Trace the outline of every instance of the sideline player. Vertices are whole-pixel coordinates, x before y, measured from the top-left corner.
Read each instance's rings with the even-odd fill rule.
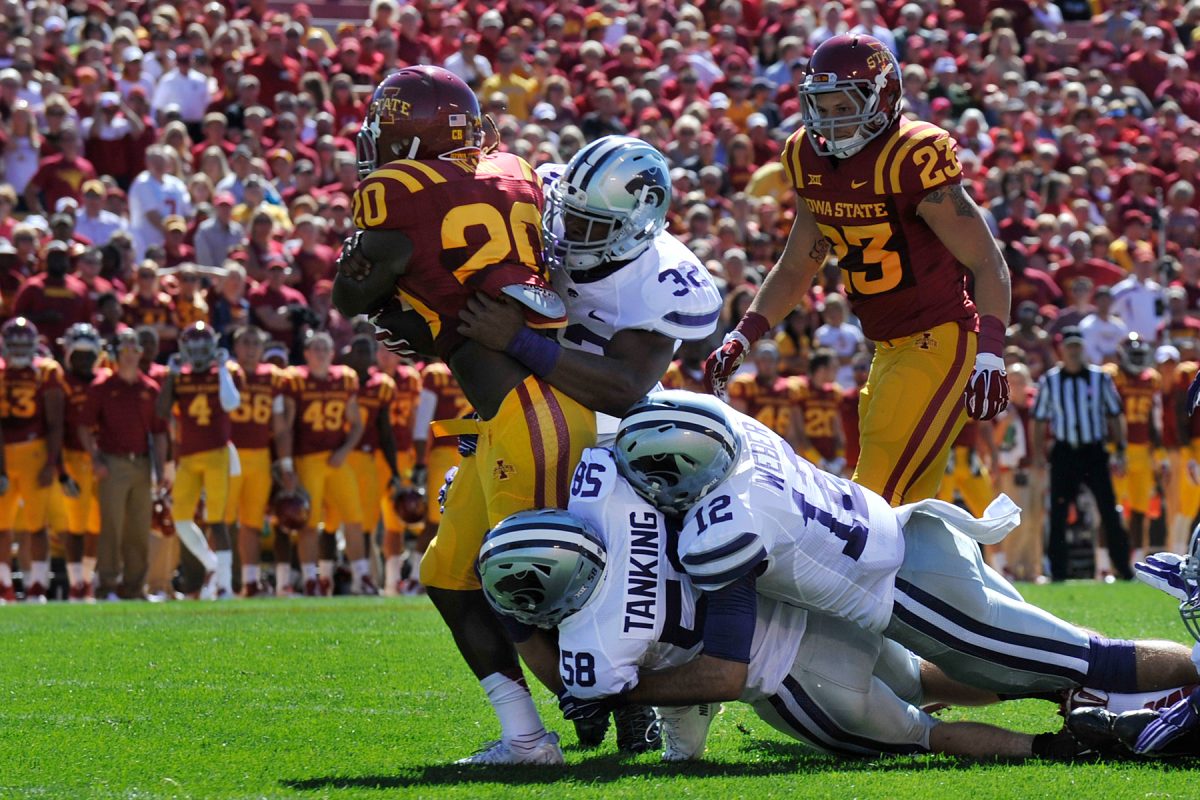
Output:
[[[953,503],[955,491],[959,493],[967,510],[976,517],[983,516],[985,509],[996,496],[989,465],[995,463],[992,423],[968,420],[952,444],[951,456],[948,460],[945,475],[937,495],[939,499]]]
[[[403,362],[400,357],[386,347],[379,347],[377,351],[378,368],[393,379],[396,390],[389,417],[397,452],[396,460],[399,473],[411,486],[420,489],[424,482],[423,476],[414,474],[418,463],[414,431],[418,404],[421,392],[421,374],[412,364]],[[418,584],[419,552],[416,539],[424,527],[423,521],[412,523],[401,518],[390,498],[380,498],[384,530],[383,551],[385,560],[384,595],[391,596],[413,592]],[[409,564],[409,578],[403,578],[405,562]]]
[[[519,509],[566,504],[566,480],[582,449],[595,441],[597,420],[590,408],[618,416],[658,381],[670,360],[676,340],[709,333],[719,311],[719,301],[704,270],[681,244],[670,261],[647,257],[639,262],[653,270],[648,284],[642,271],[626,271],[643,253],[658,252],[670,195],[669,174],[661,155],[637,140],[608,136],[581,150],[550,189],[545,228],[551,232],[550,253],[564,268],[555,272],[555,289],[578,303],[566,310],[541,279],[532,289],[509,286],[506,294],[480,282],[466,288],[441,315],[426,315],[434,334],[453,342],[456,337],[476,337],[445,357],[483,421],[477,456],[465,461],[447,498],[447,516],[422,565],[422,581],[454,631],[460,646],[502,720],[501,742],[472,758],[473,763],[562,762],[556,737],[543,731],[506,636],[491,623],[491,613],[474,574],[474,561],[484,530]],[[540,236],[542,216],[522,222],[512,251],[495,255],[527,266],[525,278],[509,269],[509,281],[533,284],[530,274],[542,276],[542,246],[524,251],[523,238]],[[658,303],[670,299],[671,310],[655,309],[657,332],[624,325],[618,312],[644,314],[643,302],[619,309],[619,298],[650,285]],[[490,438],[504,410],[496,399],[511,399],[529,398],[503,437]],[[564,309],[570,316],[558,342],[539,336],[526,325],[561,325]],[[526,188],[539,208],[541,189],[535,181]],[[463,101],[477,114],[477,102],[464,87]],[[503,162],[507,156],[483,156],[479,164]],[[527,163],[512,165],[527,178],[533,177]],[[539,316],[521,308],[531,303],[544,309]],[[372,308],[369,303],[342,309],[351,313]],[[447,330],[454,316],[463,321],[462,329]],[[343,268],[334,287],[351,281]],[[430,160],[440,175],[451,167]],[[515,205],[508,199],[509,217],[515,218]],[[711,291],[712,302],[695,302]],[[486,518],[470,507],[487,508]],[[440,254],[436,241],[428,249]]]
[[[89,323],[77,323],[67,330],[62,341],[65,366],[63,385],[65,404],[65,425],[63,447],[63,472],[67,479],[60,482],[66,520],[65,545],[69,586],[68,599],[72,602],[93,602],[95,598],[95,577],[97,545],[100,526],[99,507],[90,455],[79,438],[78,428],[82,423],[88,389],[100,371],[97,366],[104,343],[96,329]]]
[[[1012,587],[984,563],[977,543],[994,544],[1016,525],[1020,511],[1007,497],[997,498],[982,520],[941,501],[929,499],[894,510],[878,495],[856,484],[816,470],[761,424],[706,396],[660,391],[638,404],[623,420],[614,447],[619,472],[658,509],[683,518],[678,544],[679,560],[696,587],[710,595],[724,591],[753,592],[838,617],[884,635],[940,667],[948,677],[983,690],[1009,694],[1027,694],[1088,686],[1106,691],[1129,692],[1174,688],[1198,679],[1187,649],[1173,642],[1112,640],[1075,627],[1023,601]]]
[[[729,403],[736,409],[758,420],[785,439],[797,449],[801,449],[802,414],[793,414],[799,409],[799,403],[805,388],[800,378],[780,375],[780,355],[778,346],[772,340],[762,340],[754,344],[752,355],[755,369],[753,373],[739,372],[728,384]]]
[[[310,498],[312,513],[307,525],[299,534],[298,547],[305,595],[311,597],[332,595],[335,562],[328,557],[318,560],[320,545],[315,525],[327,503],[335,508],[344,526],[346,554],[359,581],[369,568],[362,535],[362,515],[355,475],[347,460],[362,435],[362,422],[357,401],[359,386],[357,376],[351,368],[333,364],[334,348],[332,337],[325,331],[310,331],[304,342],[304,365],[291,368],[287,375],[282,423],[276,430],[277,465],[285,492],[291,494],[302,488]]]
[[[846,464],[845,451],[845,437],[842,426],[840,405],[842,397],[842,389],[834,381],[838,368],[837,356],[831,349],[819,348],[810,356],[808,376],[800,381],[799,403],[802,447],[797,449],[804,457],[824,470],[841,476]]]
[[[1156,549],[1166,545],[1165,541],[1148,541],[1147,518],[1158,475],[1167,464],[1155,464],[1155,454],[1162,444],[1162,377],[1154,367],[1154,348],[1133,332],[1119,345],[1119,364],[1104,366],[1112,378],[1123,403],[1127,445],[1124,457],[1124,469],[1114,475],[1113,485],[1117,499],[1129,515],[1129,530],[1133,561],[1140,561],[1150,545]]]
[[[165,422],[174,412],[178,439],[174,449],[177,465],[173,479],[169,464],[159,485],[172,493],[172,515],[179,540],[205,568],[206,573],[201,593],[202,599],[228,599],[232,597],[232,548],[225,517],[231,475],[240,473],[236,450],[232,449],[230,413],[240,406],[241,368],[229,362],[227,351],[218,347],[217,334],[206,322],[196,322],[179,336],[179,353],[171,357],[158,401],[158,414]],[[194,521],[202,495],[206,532]]]
[[[1002,353],[1010,304],[1009,271],[980,211],[963,186],[953,138],[934,124],[903,119],[900,66],[884,44],[867,35],[843,33],[815,48],[801,91],[804,126],[787,140],[781,162],[799,197],[795,220],[783,253],[740,322],[705,364],[709,387],[720,396],[750,347],[801,302],[833,247],[852,308],[877,349],[860,405],[860,456],[853,479],[895,505],[933,496],[941,479],[951,443],[967,414],[976,419],[990,419],[1005,407],[1008,393]],[[973,298],[967,290],[969,276],[974,280]]]
[[[273,432],[273,417],[283,406],[284,374],[279,368],[262,361],[266,335],[254,325],[237,328],[232,338],[235,359],[241,372],[242,386],[239,406],[229,413],[231,440],[238,453],[240,473],[230,477],[228,498],[225,511],[225,524],[231,531],[237,530],[237,541],[241,564],[243,597],[255,597],[265,589],[261,574],[262,535],[270,501],[272,484],[270,451]],[[290,586],[290,563],[276,563],[276,586]]]
[[[380,594],[369,567],[370,540],[374,535],[381,516],[382,502],[396,495],[402,487],[398,469],[395,440],[391,424],[391,410],[396,394],[395,384],[391,377],[376,367],[376,340],[372,335],[358,334],[352,341],[344,363],[356,373],[359,387],[357,402],[361,419],[362,435],[347,459],[347,465],[355,477],[362,516],[362,562],[351,565],[355,578],[352,593],[374,595]],[[324,512],[326,534],[337,530],[342,520],[336,505],[326,502]],[[385,486],[382,482],[384,475],[389,476]]]
[[[413,435],[416,461],[413,472],[413,483],[423,484],[427,498],[436,497],[449,470],[458,468],[460,461],[457,437],[439,434],[431,429],[432,421],[461,419],[472,413],[472,407],[449,366],[436,359],[429,359],[420,370],[420,390],[415,415]],[[424,530],[421,537],[426,546],[437,534],[443,517],[438,503],[428,503]]]
[[[20,533],[27,535],[29,552],[32,563],[25,594],[26,602],[45,603],[49,580],[49,539],[46,526],[52,487],[56,478],[63,440],[64,404],[62,369],[52,358],[37,357],[38,333],[34,324],[21,316],[4,323],[0,330],[5,359],[3,397],[0,419],[5,451],[4,463],[12,485],[0,497],[0,553],[10,553],[14,528],[20,520]],[[7,559],[0,566],[0,599],[11,602],[15,598]]]

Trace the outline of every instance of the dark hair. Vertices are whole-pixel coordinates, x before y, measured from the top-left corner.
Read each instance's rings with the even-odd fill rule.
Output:
[[[819,348],[812,353],[809,360],[809,370],[810,374],[814,374],[819,369],[836,365],[836,356],[834,352],[827,348]]]
[[[259,344],[264,344],[266,340],[265,332],[256,326],[252,325],[245,325],[237,327],[233,332],[231,340],[235,345],[245,339],[250,339]]]

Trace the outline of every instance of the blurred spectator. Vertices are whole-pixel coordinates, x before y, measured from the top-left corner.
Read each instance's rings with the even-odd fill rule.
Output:
[[[103,208],[106,191],[104,185],[101,181],[93,179],[84,183],[82,189],[82,205],[75,219],[75,233],[87,238],[92,244],[101,247],[108,244],[115,233],[129,229],[125,219]]]
[[[1131,331],[1123,320],[1112,313],[1113,298],[1111,290],[1107,287],[1098,287],[1094,294],[1095,311],[1083,319],[1079,326],[1079,331],[1083,341],[1088,361],[1095,364],[1102,364],[1114,359],[1121,344]]]
[[[129,199],[131,226],[135,250],[135,258],[141,259],[149,247],[164,244],[164,220],[171,215],[191,215],[191,202],[186,185],[176,176],[167,172],[167,158],[164,146],[154,145],[146,152],[146,168],[134,181],[130,188]]]
[[[1154,252],[1147,244],[1135,247],[1132,254],[1133,262],[1133,273],[1112,287],[1113,313],[1124,321],[1130,331],[1138,334],[1144,341],[1153,342],[1165,315],[1165,298],[1163,288],[1154,278],[1157,265]]]
[[[91,321],[92,308],[86,286],[74,275],[69,274],[71,258],[68,245],[61,241],[52,241],[46,248],[44,258],[45,270],[26,279],[15,299],[12,311],[13,315],[24,316],[35,324],[40,332],[57,352],[59,339],[72,324]]]
[[[199,225],[194,238],[195,260],[198,264],[215,267],[224,264],[227,257],[244,239],[245,233],[241,224],[233,220],[232,216],[235,200],[232,194],[223,190],[215,196],[213,201],[214,215]]]
[[[82,156],[78,134],[73,128],[64,128],[58,138],[56,154],[41,158],[37,170],[29,180],[24,193],[26,207],[33,213],[44,215],[54,210],[59,199],[70,198],[78,202],[81,198],[81,190],[84,182],[96,178],[97,174],[93,164]]]

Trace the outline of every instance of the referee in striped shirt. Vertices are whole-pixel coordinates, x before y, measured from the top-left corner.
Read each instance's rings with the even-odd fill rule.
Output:
[[[1068,326],[1062,330],[1061,361],[1040,378],[1034,414],[1033,464],[1040,469],[1046,466],[1047,434],[1054,439],[1049,451],[1050,525],[1048,553],[1053,581],[1066,579],[1067,565],[1066,525],[1069,506],[1076,500],[1081,485],[1088,486],[1097,502],[1115,575],[1127,580],[1132,578],[1127,535],[1117,509],[1110,469],[1124,470],[1126,430],[1122,403],[1112,378],[1099,367],[1088,363],[1084,351],[1084,339],[1078,327]],[[1105,448],[1106,441],[1111,442],[1115,451],[1111,458]]]

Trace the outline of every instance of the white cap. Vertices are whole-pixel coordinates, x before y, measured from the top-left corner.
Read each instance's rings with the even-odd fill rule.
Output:
[[[50,32],[60,32],[64,31],[66,26],[64,20],[58,16],[50,16],[45,21],[43,26],[45,31]]]
[[[726,110],[730,107],[730,102],[728,96],[721,92],[716,92],[709,96],[709,105],[713,108]]]
[[[1164,345],[1157,348],[1155,356],[1157,364],[1162,364],[1168,361],[1173,361],[1178,362],[1182,359],[1179,351],[1174,345]]]
[[[78,209],[78,203],[74,198],[67,196],[57,199],[55,206],[55,213],[61,213],[69,209]]]
[[[143,51],[138,47],[134,45],[128,45],[122,52],[123,61],[128,62],[136,60],[141,60],[145,57]]]
[[[760,112],[756,112],[748,116],[746,124],[748,128],[764,127],[763,128],[769,127],[769,122],[766,116]]]

